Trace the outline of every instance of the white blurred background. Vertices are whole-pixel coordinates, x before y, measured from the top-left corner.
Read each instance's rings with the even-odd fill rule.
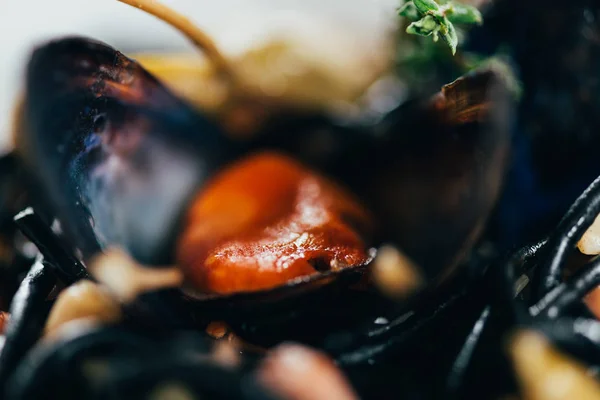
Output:
[[[65,35],[86,35],[106,42],[124,52],[133,51],[172,51],[191,50],[191,46],[178,32],[149,15],[113,0],[1,0],[0,8],[0,149],[5,149],[9,145],[8,132],[12,115],[13,102],[22,85],[23,68],[33,47],[42,41]],[[185,14],[211,35],[225,53],[235,54],[270,35],[283,31],[295,31],[313,35],[315,41],[326,42],[334,32],[345,34],[347,41],[367,50],[372,43],[379,41],[391,30],[399,0],[162,0],[162,2]]]

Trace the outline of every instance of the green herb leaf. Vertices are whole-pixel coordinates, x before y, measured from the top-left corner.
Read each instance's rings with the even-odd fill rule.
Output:
[[[418,10],[421,14],[426,14],[438,11],[440,7],[439,6],[434,0],[413,0],[414,4]]]
[[[458,44],[458,37],[455,29],[453,24],[449,21],[447,17],[443,16],[441,24],[440,22],[440,27],[439,31],[441,35],[444,40],[450,47],[453,55],[455,55]]]
[[[426,15],[426,16],[419,20],[410,24],[406,30],[407,33],[412,34],[423,36],[428,36],[435,32],[435,31],[439,30],[439,26],[437,21],[434,17],[430,15]]]
[[[409,34],[424,36],[432,36],[434,42],[438,42],[440,35],[451,49],[453,56],[456,52],[458,44],[458,36],[454,24],[482,24],[483,20],[481,13],[474,7],[467,5],[458,4],[451,1],[439,0],[413,0],[405,3],[399,11],[399,15],[407,18],[412,22],[405,31]],[[443,5],[438,5],[439,1]]]
[[[408,1],[410,2],[407,2],[400,8],[398,12],[399,16],[404,17],[411,21],[415,21],[420,20],[421,16],[418,10],[415,5],[412,1]]]
[[[455,3],[448,8],[446,14],[447,18],[453,23],[458,24],[474,24],[481,25],[483,22],[483,18],[481,14],[478,9],[472,6]]]

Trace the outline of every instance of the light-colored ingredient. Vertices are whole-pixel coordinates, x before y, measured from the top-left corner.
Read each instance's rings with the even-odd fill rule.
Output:
[[[194,400],[199,399],[194,395],[192,390],[187,388],[184,384],[177,382],[168,382],[162,384],[149,395],[149,400]]]
[[[600,254],[600,215],[599,215],[585,233],[579,241],[577,245],[580,252],[587,255],[596,255]]]
[[[132,55],[141,65],[158,78],[168,87],[206,113],[217,115],[230,134],[239,135],[254,133],[268,116],[286,109],[291,109],[309,112],[319,111],[337,114],[343,114],[355,111],[356,103],[381,76],[388,70],[391,63],[383,50],[375,50],[366,54],[342,39],[336,39],[338,35],[329,35],[325,43],[314,43],[312,37],[294,36],[276,37],[230,60],[235,66],[237,80],[236,91],[222,79],[218,69],[197,55],[191,54],[166,55],[154,54],[136,54]],[[250,125],[245,133],[239,125]]]
[[[47,320],[45,328],[45,334],[51,334],[68,322],[83,319],[89,319],[108,324],[118,322],[122,316],[121,309],[117,301],[112,297],[108,291],[97,284],[87,280],[83,280],[66,288],[59,294]]]
[[[223,73],[229,75],[233,74],[232,68],[230,64],[221,53],[213,41],[207,34],[192,23],[188,18],[172,9],[162,4],[156,0],[118,0],[121,2],[138,8],[154,16],[172,26],[178,30],[190,40],[196,47],[204,52],[218,69]]]
[[[264,385],[283,398],[299,400],[350,400],[358,398],[342,373],[327,356],[310,348],[293,344],[284,344],[272,351],[263,362],[258,371],[258,378]]]
[[[92,274],[97,280],[105,285],[119,300],[125,303],[131,302],[142,293],[165,288],[178,287],[183,283],[183,276],[180,270],[175,267],[163,268],[157,268],[145,267],[137,263],[123,251],[115,248],[109,250],[105,253],[92,260],[89,265],[89,269]]]
[[[373,279],[377,287],[387,296],[394,298],[403,298],[413,293],[423,285],[423,279],[418,267],[404,254],[395,247],[390,245],[384,245],[378,251],[372,267],[372,273]]]
[[[211,355],[213,360],[222,366],[227,367],[233,368],[239,366],[241,362],[241,349],[238,344],[232,341],[226,340],[220,340],[215,342]]]
[[[155,16],[178,30],[208,56],[206,60],[194,55],[155,55],[140,54],[132,56],[171,89],[206,112],[217,114],[229,134],[241,136],[253,134],[270,115],[287,108],[336,112],[350,107],[386,71],[390,70],[393,60],[392,43],[382,43],[369,47],[361,46],[345,32],[338,32],[330,26],[315,26],[313,20],[307,29],[295,29],[293,34],[279,32],[264,43],[239,56],[226,59],[218,49],[210,37],[181,14],[154,0],[119,0]],[[312,32],[308,37],[304,32]]]
[[[600,215],[598,215],[592,224],[587,230],[578,242],[577,247],[582,254],[593,256],[600,254]],[[593,314],[598,318],[600,318],[600,288],[596,288],[589,293],[584,299],[585,303]]]
[[[510,352],[520,385],[523,400],[591,400],[600,398],[600,385],[588,372],[586,368],[568,357],[560,353],[540,334],[527,331],[517,333],[511,342]]]

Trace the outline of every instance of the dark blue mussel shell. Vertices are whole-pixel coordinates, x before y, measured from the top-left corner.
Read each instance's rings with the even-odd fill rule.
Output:
[[[430,279],[460,261],[477,238],[494,206],[501,189],[510,153],[510,134],[514,122],[513,99],[508,91],[503,73],[495,68],[485,68],[473,72],[444,87],[440,92],[427,99],[416,99],[402,103],[380,120],[363,124],[346,125],[333,123],[326,119],[302,124],[302,131],[266,132],[256,143],[257,148],[270,147],[285,151],[335,178],[353,190],[375,215],[379,230],[375,243],[385,241],[395,243],[421,266]]]
[[[205,178],[224,162],[233,147],[214,125],[172,94],[137,64],[105,44],[81,38],[66,38],[46,44],[35,51],[27,69],[26,94],[21,120],[20,143],[48,192],[69,239],[87,257],[106,245],[120,245],[141,261],[147,263],[166,262],[170,242],[185,204]]]

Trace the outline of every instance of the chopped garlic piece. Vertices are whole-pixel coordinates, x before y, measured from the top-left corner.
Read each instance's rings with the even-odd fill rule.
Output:
[[[120,305],[104,288],[97,284],[87,280],[83,280],[72,285],[66,288],[59,294],[46,323],[45,330],[46,334],[51,334],[68,322],[83,319],[89,319],[104,323],[113,323],[119,321],[122,316]]]
[[[600,384],[593,377],[589,375],[586,368],[555,350],[547,340],[539,334],[532,332],[519,332],[511,342],[510,351],[520,385],[523,400],[591,400],[600,398]]]
[[[372,274],[376,285],[386,295],[393,298],[404,297],[412,293],[422,285],[423,281],[418,267],[405,255],[396,248],[389,245],[384,245],[378,251],[372,267]]]
[[[581,253],[588,255],[596,255],[600,254],[600,214],[584,234],[578,243],[577,246]]]
[[[257,372],[259,381],[276,394],[283,398],[300,400],[319,399],[345,399],[352,400],[358,398],[343,373],[333,362],[329,357],[324,354],[304,346],[293,344],[283,344],[271,351],[258,368]]]
[[[166,399],[175,400],[195,400],[198,398],[193,394],[193,389],[188,387],[182,383],[178,382],[168,382],[166,383],[162,383],[150,394],[149,399],[152,400],[162,400]]]
[[[95,278],[109,288],[119,300],[127,303],[132,301],[142,293],[160,289],[180,286],[183,282],[183,275],[179,269],[175,267],[163,268],[155,268],[145,267],[137,263],[121,250],[116,249],[112,249],[91,261],[89,268]]]
[[[235,367],[239,367],[241,363],[241,358],[240,354],[242,353],[240,347],[234,342],[224,340],[220,340],[215,342],[212,352],[211,357],[217,363],[224,367],[234,368]]]

